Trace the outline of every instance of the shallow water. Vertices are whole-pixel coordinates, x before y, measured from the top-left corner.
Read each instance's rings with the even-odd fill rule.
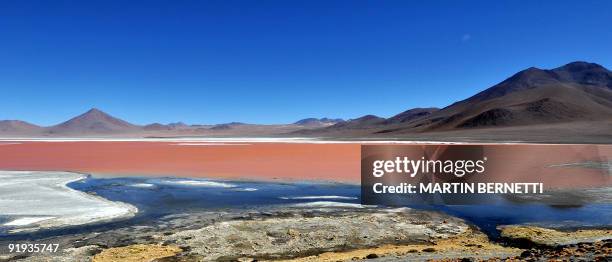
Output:
[[[566,208],[554,207],[542,204],[519,204],[502,201],[501,203],[490,205],[423,206],[419,208],[437,210],[442,211],[448,214],[462,218],[477,226],[490,237],[497,238],[500,233],[495,229],[499,225],[527,224],[553,228],[565,229],[576,228],[589,228],[612,227],[612,205],[608,204],[597,204]]]
[[[81,232],[144,222],[166,215],[220,209],[252,209],[297,204],[304,207],[309,203],[315,203],[314,207],[337,205],[349,203],[354,205],[343,205],[343,208],[357,207],[360,202],[360,187],[356,185],[333,183],[315,183],[303,182],[289,183],[209,180],[201,179],[133,177],[121,178],[99,178],[91,177],[67,185],[72,188],[97,195],[113,201],[125,202],[138,207],[139,211],[136,217],[128,221],[117,222],[105,225],[92,225],[75,228],[41,232],[28,237],[33,238]],[[441,211],[464,219],[477,226],[491,237],[497,237],[498,233],[495,227],[499,225],[518,224],[535,224],[544,226],[564,228],[589,227],[610,227],[612,223],[612,204],[597,204],[566,208],[553,207],[541,204],[514,203],[500,199],[496,204],[486,205],[436,206],[426,205],[410,207],[420,209]]]
[[[138,177],[122,178],[98,178],[90,177],[83,180],[71,183],[67,186],[75,189],[96,194],[109,200],[126,202],[134,205],[139,208],[139,213],[146,215],[161,215],[184,212],[224,208],[252,208],[258,206],[292,204],[324,200],[328,201],[330,196],[336,196],[341,197],[332,201],[350,203],[359,203],[359,197],[360,191],[358,186],[338,183],[310,183],[306,182],[286,183],[235,181],[171,178],[142,178]],[[300,199],[305,196],[322,196],[320,198]]]

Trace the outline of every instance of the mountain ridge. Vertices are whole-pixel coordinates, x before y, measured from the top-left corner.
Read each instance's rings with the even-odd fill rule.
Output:
[[[550,123],[578,120],[593,120],[604,119],[612,114],[612,89],[607,87],[612,84],[612,72],[597,64],[582,62],[574,62],[549,70],[534,68],[528,68],[517,73],[501,82],[470,97],[435,112],[410,126],[405,126],[404,130],[412,128],[419,132],[471,127],[483,127],[522,125]]]
[[[470,136],[470,132],[482,129],[495,128],[499,130],[527,130],[531,127],[547,125],[553,125],[559,128],[577,122],[588,122],[602,133],[606,132],[601,128],[612,119],[612,72],[599,64],[577,61],[552,69],[542,69],[531,67],[518,72],[498,83],[467,98],[440,109],[432,109],[420,115],[411,113],[423,110],[419,108],[410,109],[389,118],[366,122],[358,118],[357,124],[353,119],[343,126],[339,125],[296,133],[311,135],[345,136],[349,133],[353,136],[389,136],[410,137],[427,136],[435,133],[452,132]]]
[[[604,67],[594,63],[576,61],[551,69],[543,69],[532,67],[519,71],[504,80],[469,97],[442,108],[413,108],[387,118],[369,115],[347,120],[324,118],[306,118],[290,124],[278,125],[263,125],[239,123],[235,122],[215,125],[189,125],[179,122],[167,124],[154,123],[146,125],[136,125],[110,115],[96,108],[91,109],[84,113],[59,124],[47,127],[42,127],[19,120],[0,120],[0,135],[51,136],[63,136],[118,135],[127,134],[137,136],[192,136],[221,135],[235,136],[254,135],[264,136],[271,135],[290,136],[297,135],[342,137],[365,136],[395,136],[402,137],[443,132],[467,132],[480,133],[471,130],[495,128],[499,130],[527,130],[531,127],[547,125],[554,125],[559,128],[578,122],[589,122],[592,127],[605,133],[601,126],[612,121],[612,72]]]
[[[167,124],[155,123],[143,125],[136,125],[113,116],[97,108],[92,108],[87,111],[79,115],[58,124],[45,127],[39,126],[20,120],[0,120],[0,136],[18,137],[23,136],[29,137],[68,136],[74,136],[78,137],[83,136],[121,136],[123,135],[132,137],[155,136],[181,136],[222,135],[264,135],[269,134],[278,135],[298,130],[304,128],[316,128],[329,125],[341,120],[337,119],[323,118],[308,122],[304,121],[302,125],[296,124],[286,124],[270,125],[250,124],[238,122],[234,122],[212,125],[189,125],[182,122],[175,122]]]

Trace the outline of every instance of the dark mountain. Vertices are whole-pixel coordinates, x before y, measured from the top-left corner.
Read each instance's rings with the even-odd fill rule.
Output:
[[[212,130],[218,130],[216,131],[223,130],[227,130],[232,129],[236,127],[248,125],[249,124],[238,122],[229,122],[231,123],[217,124],[210,128]]]
[[[549,130],[555,130],[558,140],[594,140],[593,136],[600,137],[612,136],[608,130],[612,130],[612,72],[598,64],[583,62],[574,62],[557,68],[548,70],[533,67],[519,72],[505,80],[466,99],[439,110],[435,108],[419,108],[411,109],[386,119],[370,115],[340,123],[324,128],[297,131],[292,134],[315,135],[338,137],[358,136],[363,137],[375,135],[410,137],[415,139],[433,137],[437,139],[462,139],[469,138],[473,140],[483,139],[483,137],[519,140],[529,139],[542,141],[550,137]],[[495,128],[504,132],[497,136],[492,132],[483,128]],[[444,133],[438,131],[449,131]]]
[[[439,108],[414,108],[405,111],[401,113],[387,119],[386,118],[385,124],[393,124],[410,122],[411,121],[422,118],[431,114],[437,111],[439,111]]]
[[[154,123],[150,124],[143,126],[143,129],[147,131],[162,131],[171,130],[174,128],[170,126],[158,123]]]
[[[594,63],[580,62],[574,62],[553,70],[559,80],[563,82],[573,82],[584,85],[600,86],[602,87],[604,86],[612,89],[612,72],[608,70],[602,66]]]
[[[169,123],[167,126],[173,129],[187,128],[190,126],[182,122],[175,122],[173,123]]]
[[[391,129],[384,128],[383,133],[419,132],[473,128],[536,125],[581,121],[609,120],[612,116],[612,72],[597,64],[582,62],[575,62],[550,70],[531,68],[521,71],[500,83],[469,98],[432,113],[426,117]]]
[[[339,119],[321,118],[307,118],[298,121],[292,124],[306,126],[318,126],[316,125],[323,126],[330,125],[345,121],[343,119]]]
[[[42,127],[23,121],[17,120],[3,120],[1,121],[0,122],[0,133],[3,134],[33,134],[42,131]]]
[[[94,134],[117,133],[136,131],[140,129],[140,127],[109,115],[97,109],[94,108],[80,115],[60,124],[47,128],[45,132],[52,134]]]
[[[360,129],[369,128],[376,125],[383,124],[386,118],[379,117],[374,115],[367,115],[355,119],[351,119],[346,121],[337,123],[331,126],[324,128],[329,130],[342,129]]]
[[[482,101],[502,96],[515,92],[550,86],[577,85],[592,86],[612,88],[612,72],[598,64],[583,62],[573,62],[558,68],[547,70],[540,69],[533,67],[522,71],[494,86],[475,95],[467,100],[472,102],[477,101]]]
[[[158,123],[154,123],[141,127],[146,131],[168,131],[191,128],[192,127],[182,122],[175,122],[174,123],[164,124]],[[193,128],[198,128],[194,126],[193,126]]]

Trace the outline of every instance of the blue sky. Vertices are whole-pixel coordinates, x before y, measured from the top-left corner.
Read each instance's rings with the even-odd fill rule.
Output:
[[[334,1],[328,0],[290,1],[90,1],[28,1],[8,0],[0,2],[0,119],[20,119],[43,125],[54,124],[95,107],[139,125],[154,122],[220,123],[234,121],[254,123],[285,123],[308,117],[330,117],[353,118],[366,114],[374,114],[386,117],[413,107],[445,106],[455,101],[466,98],[527,67],[553,68],[575,60],[591,61],[612,68],[612,1]]]

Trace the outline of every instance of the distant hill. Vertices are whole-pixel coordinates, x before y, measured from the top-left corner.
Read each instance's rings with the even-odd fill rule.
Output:
[[[342,119],[320,118],[307,118],[294,122],[296,123],[292,123],[296,125],[309,126],[315,126],[313,125],[323,126],[332,125],[337,123],[344,122],[344,120]]]
[[[176,122],[167,124],[155,123],[144,125],[136,125],[110,115],[96,108],[92,108],[86,112],[62,123],[47,127],[42,127],[17,120],[6,120],[0,121],[0,137],[85,137],[89,136],[132,137],[161,137],[206,136],[276,136],[292,132],[301,129],[311,129],[331,125],[340,121],[340,119],[319,118],[314,121],[309,120],[297,121],[302,124],[276,124],[266,125],[235,122],[213,125],[189,125],[182,122]]]
[[[215,125],[210,128],[211,130],[215,130],[219,131],[220,130],[227,130],[235,128],[240,126],[244,126],[247,125],[247,124],[239,122],[231,122],[229,123],[219,124]]]
[[[164,124],[158,123],[154,123],[143,126],[142,129],[146,131],[166,131],[179,130],[192,128],[196,128],[195,126],[191,126],[186,124],[182,122],[176,122],[174,123]]]
[[[142,128],[147,131],[163,131],[172,130],[173,128],[173,127],[159,123],[154,123],[143,126]]]
[[[23,121],[16,120],[0,120],[0,133],[11,134],[35,134],[41,132],[43,128],[39,126]]]
[[[369,128],[384,123],[385,118],[380,117],[373,115],[366,115],[355,119],[351,119],[343,122],[337,123],[333,125],[324,129],[331,130],[354,129],[360,129]]]
[[[384,124],[395,124],[408,122],[428,116],[435,112],[439,111],[439,108],[414,108],[405,111],[396,115],[385,120]]]
[[[190,126],[182,122],[175,122],[173,123],[169,123],[167,126],[174,129],[186,128],[190,128],[188,127]]]
[[[94,134],[117,133],[136,131],[140,129],[140,127],[114,117],[95,108],[94,108],[80,115],[60,124],[46,128],[45,132],[52,134]]]

